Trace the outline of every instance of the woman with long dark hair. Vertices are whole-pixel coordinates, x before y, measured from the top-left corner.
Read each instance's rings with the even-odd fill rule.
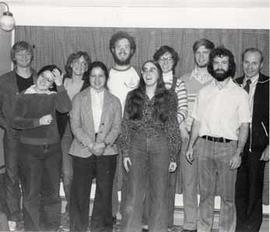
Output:
[[[122,127],[119,143],[124,156],[123,161],[124,167],[127,172],[128,178],[126,185],[126,196],[122,222],[122,230],[125,232],[134,232],[141,231],[141,226],[143,207],[143,201],[146,194],[147,189],[150,195],[149,209],[150,213],[149,218],[149,231],[158,232],[163,232],[167,231],[167,197],[168,175],[169,170],[175,165],[175,157],[176,153],[179,149],[178,124],[176,116],[177,108],[177,98],[172,92],[166,89],[162,77],[162,71],[160,65],[155,61],[146,61],[142,67],[141,74],[142,76],[138,88],[129,93],[126,102]]]

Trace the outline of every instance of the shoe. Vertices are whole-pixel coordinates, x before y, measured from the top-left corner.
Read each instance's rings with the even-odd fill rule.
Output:
[[[117,224],[117,217],[115,216],[112,217],[113,225]]]
[[[12,231],[16,231],[16,221],[8,221],[9,230]]]
[[[197,229],[193,230],[184,229],[184,230],[181,231],[183,232],[197,232]]]
[[[142,228],[142,232],[148,232],[149,230],[148,225],[143,225]]]

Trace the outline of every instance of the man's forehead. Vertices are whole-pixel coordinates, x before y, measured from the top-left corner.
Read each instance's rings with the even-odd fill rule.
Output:
[[[121,44],[124,45],[122,44],[130,46],[130,43],[128,39],[126,38],[122,38],[118,39],[115,43],[116,46]]]
[[[244,59],[254,58],[260,60],[261,60],[261,54],[259,52],[255,51],[249,51],[244,54]]]
[[[214,57],[214,61],[219,61],[223,60],[221,61],[225,60],[227,60],[225,61],[229,60],[229,57],[227,56],[222,55],[218,55]]]

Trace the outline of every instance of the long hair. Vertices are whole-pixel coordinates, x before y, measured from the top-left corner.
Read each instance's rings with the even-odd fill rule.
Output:
[[[79,59],[81,57],[83,57],[85,60],[88,66],[88,68],[83,75],[82,80],[87,81],[88,81],[89,71],[89,67],[91,63],[91,59],[87,52],[81,51],[77,51],[79,52],[73,53],[68,57],[67,62],[65,66],[65,70],[64,79],[67,78],[72,78],[72,69],[71,65],[75,59],[76,60]]]
[[[228,76],[232,77],[233,78],[235,74],[236,69],[236,65],[234,59],[234,57],[231,51],[222,46],[221,46],[214,49],[210,52],[209,58],[209,62],[207,68],[208,72],[213,76],[214,76],[213,63],[214,59],[217,57],[228,57],[229,59],[229,63]]]
[[[154,100],[154,109],[152,115],[152,116],[155,120],[159,120],[163,122],[167,120],[169,114],[168,109],[168,103],[170,95],[170,93],[165,87],[162,76],[162,70],[158,62],[151,60],[149,60],[143,63],[141,70],[142,70],[147,63],[151,63],[155,65],[158,71],[158,75],[159,77],[157,81],[157,86],[155,91]],[[129,119],[134,120],[138,120],[142,119],[143,113],[143,109],[145,102],[146,86],[143,78],[141,74],[141,76],[138,88],[130,92],[127,99],[126,105],[126,109],[129,116]]]

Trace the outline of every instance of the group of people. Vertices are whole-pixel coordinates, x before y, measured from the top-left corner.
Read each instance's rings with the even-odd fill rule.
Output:
[[[174,71],[179,59],[178,53],[171,47],[163,45],[153,54],[153,58],[143,62],[139,75],[130,62],[136,50],[136,44],[134,38],[126,32],[120,31],[111,36],[109,44],[114,60],[114,65],[110,70],[100,61],[92,62],[87,52],[81,51],[71,54],[66,62],[64,74],[56,65],[46,65],[37,72],[32,68],[33,47],[23,40],[14,44],[11,50],[11,59],[14,64],[14,70],[0,77],[0,126],[5,130],[4,139],[5,173],[0,175],[0,215],[1,219],[0,230],[15,230],[17,222],[24,221],[24,231],[57,231],[61,223],[61,200],[59,195],[60,181],[62,177],[67,204],[65,210],[70,219],[70,231],[87,231],[89,227],[91,232],[112,231],[117,215],[121,215],[120,230],[124,232],[150,231],[155,232],[176,231],[174,224],[174,203],[177,181],[182,183],[184,210],[184,220],[183,231],[210,232],[213,226],[214,208],[214,196],[220,194],[221,200],[219,223],[219,232],[258,232],[262,222],[262,194],[265,162],[269,160],[269,77],[264,75],[260,71],[263,65],[263,54],[258,48],[247,48],[242,55],[243,77],[235,78],[236,66],[233,53],[223,46],[217,47],[208,38],[195,41],[193,48],[195,66],[192,72],[179,77]],[[91,188],[94,178],[96,185],[95,196],[91,218],[89,223],[89,209]],[[121,185],[121,199],[120,208],[117,193]],[[197,193],[201,197],[198,203]]]

